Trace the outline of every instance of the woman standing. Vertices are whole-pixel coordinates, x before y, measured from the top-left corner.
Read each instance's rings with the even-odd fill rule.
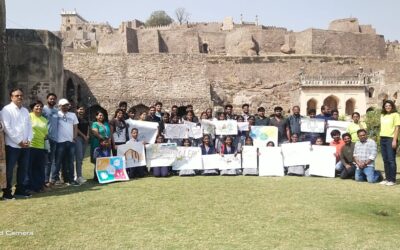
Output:
[[[390,100],[385,100],[382,107],[382,112],[380,122],[381,127],[380,132],[380,141],[382,157],[384,164],[385,175],[386,179],[381,182],[382,185],[392,186],[396,184],[396,175],[397,171],[396,158],[396,153],[398,137],[400,122],[400,116],[396,109],[394,102]]]
[[[118,146],[124,144],[129,140],[129,136],[128,125],[125,121],[124,117],[124,113],[122,109],[117,109],[115,113],[114,119],[110,122],[110,126],[112,137],[113,135],[112,147],[113,155],[116,155]]]
[[[47,151],[45,148],[45,139],[48,133],[47,119],[42,115],[43,103],[40,101],[36,101],[30,105],[31,111],[30,115],[31,125],[32,123],[33,138],[30,147],[30,162],[28,172],[28,184],[31,190],[35,192],[40,192],[44,190],[45,180],[45,170]]]
[[[93,157],[93,155],[94,149],[100,146],[100,142],[98,142],[102,139],[103,140],[109,139],[111,136],[111,132],[110,127],[107,121],[105,121],[105,117],[103,113],[101,111],[97,111],[96,114],[96,121],[92,123],[91,130],[93,136],[91,138],[91,157],[92,163],[95,163]]]
[[[83,177],[82,172],[82,165],[86,150],[87,145],[89,140],[89,123],[85,116],[85,108],[82,106],[77,106],[77,116],[78,120],[77,131],[78,136],[77,136],[75,141],[76,159],[76,181],[80,184],[86,183],[86,179]]]

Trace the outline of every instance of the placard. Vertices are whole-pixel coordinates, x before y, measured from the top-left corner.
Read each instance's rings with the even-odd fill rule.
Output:
[[[340,131],[341,135],[347,132],[347,127],[351,124],[350,122],[342,121],[328,120],[327,123],[328,125],[326,135],[326,142],[329,143],[334,140],[333,139],[330,133],[335,129]]]
[[[251,126],[250,135],[250,136],[253,140],[253,145],[259,147],[264,147],[268,144],[267,143],[271,141],[274,142],[275,146],[279,145],[278,144],[278,128],[274,126]]]
[[[245,168],[253,169],[257,169],[258,165],[257,163],[258,155],[258,151],[257,147],[253,146],[243,146],[242,149],[242,167]]]
[[[236,120],[218,120],[220,121],[215,121],[213,122],[215,126],[216,135],[237,135],[238,131],[238,127],[237,122]]]
[[[333,178],[335,177],[336,155],[335,157],[336,149],[334,146],[329,146],[313,145],[312,150],[310,154],[310,167],[309,171],[310,175],[320,176]]]
[[[284,176],[284,172],[283,159],[282,154],[281,147],[260,147],[259,150],[259,176]]]
[[[221,157],[219,154],[212,154],[208,155],[202,155],[203,170],[204,169],[218,169],[220,165]]]
[[[215,135],[215,126],[212,121],[208,120],[201,120],[200,123],[201,123],[201,127],[203,132],[203,134]]]
[[[249,123],[247,122],[239,122],[237,123],[238,125],[238,130],[241,131],[249,131]]]
[[[221,170],[228,169],[240,169],[241,167],[241,155],[239,154],[225,154],[227,155],[220,156],[220,160],[219,167],[217,167]]]
[[[197,123],[190,122],[188,121],[184,121],[185,126],[186,125],[188,133],[188,137],[191,138],[198,139],[203,137],[203,132],[201,126],[197,126]]]
[[[125,144],[117,146],[117,155],[120,156],[124,157],[125,161],[125,167],[128,168],[137,167],[146,165],[146,157],[144,148],[144,144],[141,142],[137,142],[129,141]]]
[[[311,145],[309,141],[304,142],[290,143],[285,143],[281,145],[283,157],[284,166],[291,166],[306,165],[310,164],[310,157]]]
[[[184,124],[165,124],[165,132],[164,130],[165,138],[168,139],[184,139],[188,138],[188,130],[186,125]]]
[[[139,133],[138,138],[136,138],[140,141],[144,141],[146,143],[155,143],[158,132],[158,128],[159,124],[156,122],[154,122],[142,121],[129,119],[125,121],[129,124],[129,137],[131,140],[131,131],[133,128],[137,128]]]
[[[201,148],[199,147],[177,147],[177,154],[175,162],[171,165],[173,166],[173,170],[194,169],[201,169],[203,168],[202,159],[202,155]]]
[[[127,174],[125,169],[123,157],[119,156],[114,156],[112,157],[107,157],[97,158],[96,161],[96,173],[99,183],[101,184],[119,181],[125,181],[129,180],[129,178]]]
[[[303,117],[302,119],[301,117],[301,132],[318,133],[324,133],[325,131],[325,121],[324,119],[320,119]]]
[[[175,143],[163,143],[159,144],[152,144],[146,145],[146,160],[147,166],[148,168],[155,167],[172,166],[176,159],[177,153],[177,144]]]

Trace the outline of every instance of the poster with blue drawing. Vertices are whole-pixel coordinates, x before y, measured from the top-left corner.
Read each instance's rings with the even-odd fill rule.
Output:
[[[129,178],[127,174],[125,169],[123,157],[119,156],[115,156],[113,157],[109,157],[97,158],[96,161],[96,173],[98,180],[100,184],[108,183],[118,181],[125,181],[129,180]]]
[[[278,128],[274,126],[251,126],[250,135],[250,136],[253,140],[253,145],[257,147],[264,147],[268,144],[267,143],[271,141],[277,146],[278,142]]]

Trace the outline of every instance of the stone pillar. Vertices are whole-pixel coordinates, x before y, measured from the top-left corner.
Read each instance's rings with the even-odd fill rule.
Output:
[[[6,13],[5,0],[0,0],[0,108],[4,105],[5,105],[8,100],[7,80],[7,76],[6,57],[6,31],[5,33],[6,27]]]

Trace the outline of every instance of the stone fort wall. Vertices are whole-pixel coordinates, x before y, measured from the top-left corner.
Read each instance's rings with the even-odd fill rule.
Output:
[[[276,105],[282,106],[286,112],[294,105],[300,105],[300,78],[302,74],[311,77],[323,77],[335,81],[341,77],[358,77],[360,68],[369,76],[365,89],[365,96],[369,95],[369,89],[373,87],[374,93],[368,99],[367,105],[375,106],[386,97],[394,98],[394,93],[400,91],[400,74],[398,70],[400,62],[364,58],[317,56],[287,56],[241,57],[213,56],[182,54],[136,54],[122,55],[79,53],[65,53],[64,58],[64,66],[66,71],[63,82],[72,81],[75,89],[81,90],[73,96],[75,100],[90,106],[97,103],[113,113],[119,101],[123,100],[128,101],[129,106],[140,105],[150,106],[157,100],[162,101],[167,109],[174,104],[184,106],[190,103],[194,105],[198,112],[213,106],[217,108],[229,103],[233,104],[236,111],[240,111],[242,103],[250,103],[252,113],[260,106],[264,106],[270,113]],[[334,92],[334,88],[330,87],[323,91]]]

